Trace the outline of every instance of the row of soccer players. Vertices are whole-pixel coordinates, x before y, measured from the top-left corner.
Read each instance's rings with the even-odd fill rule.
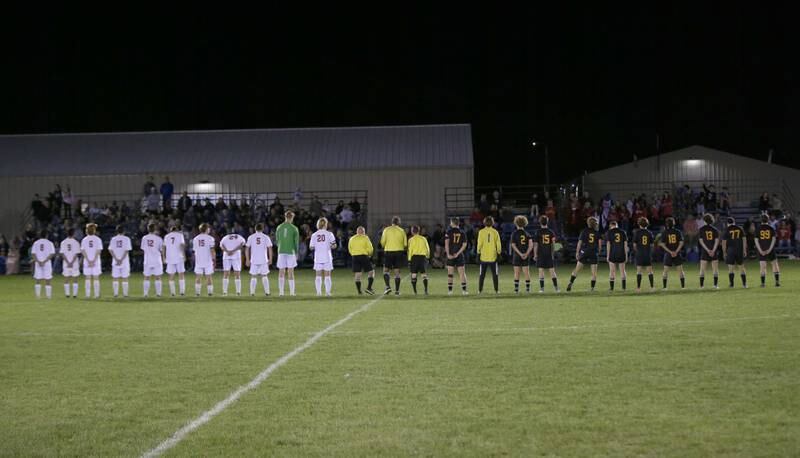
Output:
[[[637,273],[637,291],[641,290],[643,272],[647,272],[651,289],[654,289],[653,257],[655,244],[663,250],[663,266],[662,281],[663,289],[667,288],[669,271],[673,267],[678,270],[681,286],[685,288],[684,260],[681,253],[684,246],[684,240],[681,231],[677,229],[673,218],[667,218],[663,232],[656,238],[648,228],[650,224],[646,218],[640,218],[630,246],[626,232],[620,229],[616,222],[611,222],[609,231],[603,236],[598,230],[598,220],[591,216],[587,221],[587,228],[582,231],[576,249],[576,266],[570,277],[567,291],[571,291],[578,274],[584,266],[589,265],[591,270],[591,290],[595,289],[597,278],[597,268],[603,241],[606,245],[610,290],[614,291],[616,276],[619,271],[622,289],[627,287],[626,265],[632,245]],[[718,288],[719,262],[724,261],[728,266],[729,286],[734,287],[735,271],[739,271],[743,287],[747,288],[746,272],[743,263],[747,251],[744,230],[729,217],[723,235],[713,226],[714,217],[707,213],[703,218],[706,225],[701,228],[699,244],[701,252],[699,287],[704,288],[706,271],[711,263],[714,288]],[[544,292],[545,272],[549,270],[555,291],[559,290],[553,255],[553,246],[557,235],[548,227],[549,219],[545,216],[539,217],[540,229],[532,236],[525,231],[528,221],[524,216],[517,216],[515,220],[516,229],[511,238],[510,245],[514,270],[514,290],[519,293],[520,274],[525,275],[526,291],[530,291],[530,278],[529,265],[534,264],[539,270],[539,292]],[[495,292],[498,292],[497,263],[501,245],[491,217],[487,217],[478,235],[478,250],[481,266],[478,291],[482,292],[485,273],[491,271]],[[780,286],[780,269],[775,253],[776,233],[768,223],[768,218],[765,214],[761,219],[756,245],[760,261],[761,287],[766,285],[767,264],[771,263],[776,287]],[[447,234],[445,245],[449,265],[463,265],[463,260],[456,256],[464,250],[455,253],[448,248],[464,236],[453,220]],[[466,292],[466,285],[462,282],[462,287]]]
[[[174,226],[164,238],[158,236],[155,224],[148,226],[149,233],[142,238],[140,247],[144,254],[143,293],[146,298],[150,294],[151,280],[157,297],[162,295],[162,275],[166,272],[169,276],[170,295],[185,295],[186,286],[184,277],[186,244],[183,234]],[[233,272],[236,294],[241,294],[241,284],[242,252],[250,269],[250,294],[255,295],[259,277],[266,295],[270,295],[270,287],[267,275],[272,261],[272,241],[263,231],[263,225],[259,224],[255,228],[255,232],[246,239],[236,234],[227,235],[220,240],[219,247],[223,253],[223,295],[227,295],[230,273]],[[62,257],[65,296],[78,297],[78,278],[82,270],[85,280],[85,296],[91,298],[93,286],[95,299],[100,296],[101,254],[104,242],[96,235],[97,226],[91,223],[86,226],[86,236],[79,242],[74,239],[74,230],[69,230],[66,238],[61,242],[58,255]],[[283,296],[285,280],[288,276],[289,294],[295,295],[294,272],[297,262],[299,231],[292,223],[294,215],[290,210],[285,216],[287,220],[276,229],[279,276],[279,294]],[[199,296],[204,282],[208,294],[213,295],[212,275],[215,269],[216,241],[210,234],[210,225],[200,224],[199,234],[191,240],[194,256],[195,294]],[[116,298],[119,294],[128,296],[129,288],[131,239],[124,234],[123,228],[117,227],[117,233],[110,241],[107,249],[112,258],[111,270],[113,293]],[[43,285],[47,297],[51,297],[52,260],[56,255],[55,247],[43,231],[41,238],[32,245],[32,259],[34,264],[35,294],[40,298]],[[175,281],[178,277],[178,289]]]

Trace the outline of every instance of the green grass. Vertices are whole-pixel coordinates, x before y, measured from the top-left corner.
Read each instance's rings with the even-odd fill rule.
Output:
[[[554,294],[549,281],[545,295],[474,295],[476,267],[470,267],[470,297],[446,296],[444,271],[433,272],[430,297],[413,297],[406,279],[401,297],[385,297],[288,362],[262,384],[165,454],[169,456],[471,456],[504,455],[797,456],[800,452],[800,265],[784,263],[783,288],[758,288],[757,265],[749,265],[751,289],[727,289],[727,275],[721,291],[697,290],[696,270],[689,268],[687,291],[678,291],[675,277],[666,293],[607,292],[607,271],[602,266],[597,293],[587,293],[589,275],[582,271],[573,293]],[[320,330],[373,299],[356,295],[348,271],[335,271],[333,300],[313,297],[313,281],[308,270],[300,273],[297,298],[110,299],[110,279],[104,278],[102,300],[63,299],[60,277],[54,284],[54,300],[35,300],[30,277],[0,277],[0,455],[140,456]],[[501,270],[502,291],[511,291],[511,269]],[[132,279],[132,293],[141,294],[141,277]],[[560,270],[562,290],[570,272]]]

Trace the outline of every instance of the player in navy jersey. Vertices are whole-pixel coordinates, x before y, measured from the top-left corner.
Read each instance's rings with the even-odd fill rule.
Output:
[[[445,253],[447,257],[447,262],[448,294],[452,294],[453,286],[454,271],[457,270],[461,281],[462,294],[467,296],[467,279],[465,269],[465,257],[464,253],[467,247],[466,233],[458,226],[460,222],[458,218],[451,218],[449,227],[446,233],[445,240]]]
[[[700,230],[699,237],[699,247],[701,252],[699,280],[701,289],[704,288],[705,274],[708,263],[711,262],[713,273],[713,287],[718,290],[719,262],[722,259],[722,251],[720,245],[719,231],[713,226],[714,218],[711,214],[706,214],[702,217],[705,224]]]
[[[641,291],[642,272],[646,267],[651,290],[654,288],[654,276],[652,262],[652,255],[654,240],[653,234],[648,230],[649,222],[646,218],[642,217],[637,221],[639,229],[634,232],[633,244],[635,255],[635,259],[637,270],[637,292]]]
[[[668,274],[670,267],[676,267],[680,274],[681,289],[685,288],[685,274],[683,268],[683,259],[680,252],[684,245],[683,235],[675,226],[675,219],[670,217],[665,220],[665,227],[659,245],[665,252],[663,260],[664,267],[662,277],[663,289],[667,290]]]
[[[627,278],[626,271],[626,264],[628,257],[629,250],[628,245],[628,238],[626,232],[619,228],[617,221],[609,221],[610,228],[606,235],[606,247],[607,259],[609,266],[609,280],[610,290],[613,291],[615,286],[616,273],[619,269],[621,280],[622,289],[626,290],[626,282]]]
[[[525,216],[519,215],[514,218],[514,222],[516,229],[512,235],[510,245],[512,253],[512,263],[514,271],[514,292],[519,294],[519,287],[520,273],[525,274],[525,280],[526,292],[530,293],[530,286],[531,280],[529,268],[531,255],[533,248],[533,243],[529,235],[524,229],[529,222]]]
[[[598,256],[600,249],[600,235],[598,231],[598,219],[590,216],[587,220],[587,228],[581,232],[576,249],[576,266],[570,277],[569,283],[566,289],[569,293],[572,289],[573,284],[578,274],[585,264],[589,264],[591,271],[591,291],[595,291],[597,276]]]
[[[734,270],[738,269],[740,273],[743,288],[747,288],[746,273],[743,263],[746,252],[746,243],[745,232],[740,226],[736,225],[734,217],[729,217],[727,223],[722,240],[723,250],[725,253],[725,261],[728,266],[729,276],[729,287],[733,289],[735,275]]]
[[[539,271],[540,294],[544,292],[544,282],[545,270],[549,270],[555,291],[559,292],[556,270],[554,266],[554,257],[553,246],[556,240],[556,236],[554,232],[548,228],[549,220],[547,216],[542,215],[539,219],[540,227],[534,239],[534,260]]]
[[[776,242],[776,233],[773,227],[768,224],[769,220],[768,215],[764,214],[761,217],[761,223],[758,230],[756,248],[759,254],[760,268],[761,288],[765,287],[766,279],[767,263],[771,262],[776,287],[780,287],[780,270],[777,258],[774,250]]]

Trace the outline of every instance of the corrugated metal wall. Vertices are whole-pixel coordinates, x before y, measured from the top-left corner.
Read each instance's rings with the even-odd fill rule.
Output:
[[[186,190],[189,186],[205,180],[218,184],[213,191],[222,193],[289,192],[299,187],[304,190],[323,191],[367,190],[369,202],[369,231],[398,213],[407,223],[419,222],[428,224],[444,220],[444,187],[473,186],[473,168],[468,168],[454,169],[437,169],[361,170],[349,172],[333,171],[270,172],[170,174],[171,181],[175,186],[176,193]],[[68,185],[75,196],[92,196],[99,201],[108,200],[103,196],[124,195],[140,193],[148,175],[113,175],[115,176],[23,177],[0,178],[0,231],[10,237],[20,231],[21,215],[29,205],[35,194],[39,193],[43,198],[59,183],[64,190]],[[158,186],[164,180],[164,176],[155,176],[155,182]]]
[[[610,192],[619,198],[621,193],[631,191],[638,186],[644,191],[651,191],[652,186],[668,184],[679,186],[687,182],[716,184],[718,188],[722,184],[738,187],[732,191],[739,194],[738,199],[755,199],[763,191],[784,194],[782,187],[784,182],[795,197],[800,197],[800,170],[793,169],[703,147],[696,146],[662,155],[660,161],[653,157],[588,174],[584,179],[585,188],[595,195],[599,195]]]

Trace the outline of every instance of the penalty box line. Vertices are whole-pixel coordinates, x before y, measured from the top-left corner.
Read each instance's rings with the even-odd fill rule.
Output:
[[[312,346],[320,339],[359,314],[365,312],[385,296],[381,295],[350,313],[338,321],[319,331],[302,344],[272,363],[248,383],[239,387],[226,398],[215,405],[211,408],[189,422],[177,431],[170,437],[162,442],[156,447],[141,455],[141,458],[152,458],[157,457],[178,444],[188,435],[210,421],[229,407],[244,395],[258,387],[278,369],[296,356]]]

